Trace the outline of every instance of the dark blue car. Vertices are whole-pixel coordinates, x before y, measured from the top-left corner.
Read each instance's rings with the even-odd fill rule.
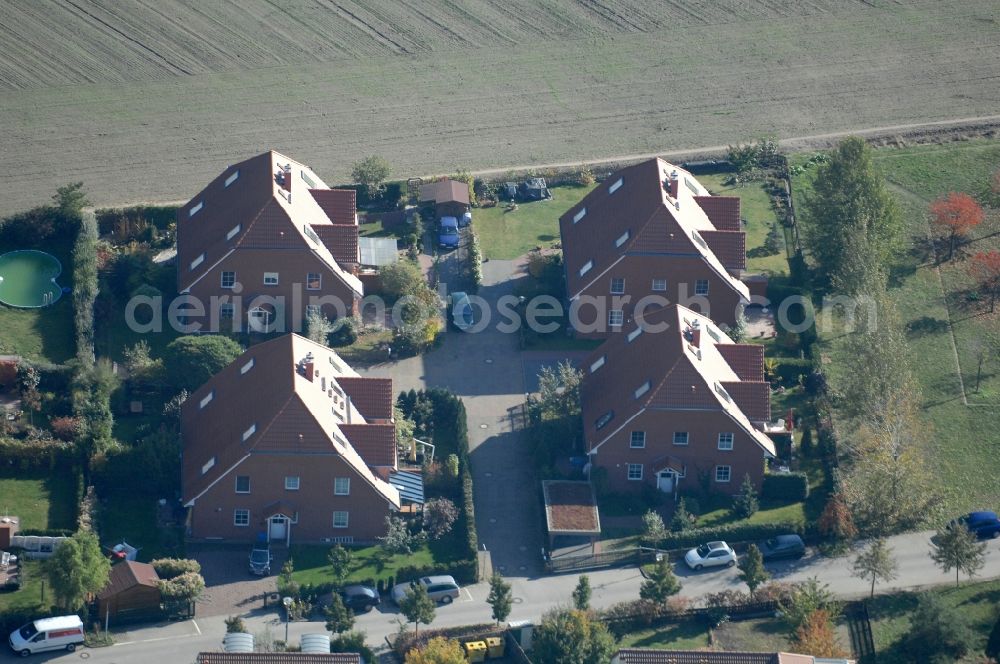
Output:
[[[987,511],[976,511],[958,518],[956,521],[966,527],[980,539],[987,539],[1000,537],[1000,519],[995,512]]]

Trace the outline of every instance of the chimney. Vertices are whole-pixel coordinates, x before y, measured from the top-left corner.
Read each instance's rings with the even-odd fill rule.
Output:
[[[676,199],[678,197],[679,189],[679,175],[676,169],[671,172],[669,180],[667,184],[667,188],[668,192],[672,198]]]
[[[290,163],[284,166],[283,169],[284,175],[282,183],[284,189],[290,193],[291,191],[291,182],[292,178],[291,173],[291,167]]]
[[[691,345],[696,348],[700,348],[700,334],[701,330],[698,328],[693,328],[691,332]]]
[[[311,383],[314,377],[314,370],[315,366],[313,354],[309,351],[302,362],[304,375]]]
[[[346,395],[346,416],[347,424],[351,424],[352,417],[351,412],[352,401],[350,395]]]

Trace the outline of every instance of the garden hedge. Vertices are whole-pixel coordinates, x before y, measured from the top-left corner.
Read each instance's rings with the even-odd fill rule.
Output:
[[[671,532],[661,541],[660,548],[667,549],[680,549],[693,547],[709,541],[724,540],[730,544],[742,542],[749,542],[761,540],[781,534],[796,533],[803,534],[803,528],[801,524],[789,522],[769,523],[758,524],[741,522],[714,527],[689,529],[681,532]]]
[[[794,502],[805,500],[809,494],[809,483],[807,475],[801,472],[769,474],[764,476],[761,491],[761,498],[772,500]]]

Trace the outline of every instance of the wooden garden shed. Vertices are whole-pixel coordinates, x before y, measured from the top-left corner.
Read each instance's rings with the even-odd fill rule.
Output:
[[[98,615],[101,621],[108,619],[111,624],[154,619],[160,615],[161,594],[158,585],[159,578],[154,568],[150,564],[131,561],[124,561],[112,567],[107,586],[97,594]]]

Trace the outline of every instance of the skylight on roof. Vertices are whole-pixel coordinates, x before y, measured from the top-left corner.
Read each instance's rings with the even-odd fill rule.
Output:
[[[192,270],[199,266],[205,259],[205,254],[203,253],[190,262],[190,269]]]
[[[227,241],[230,240],[238,234],[241,230],[241,224],[237,224],[227,233],[226,238]]]
[[[584,218],[587,212],[586,208],[583,208],[575,214],[572,219],[574,224],[579,222],[583,218]]]
[[[316,183],[308,176],[304,170],[300,170],[301,177],[311,189],[316,187]]]
[[[651,381],[647,381],[642,385],[636,389],[634,395],[637,400],[642,396],[647,392],[648,392],[651,386]]]
[[[189,218],[192,217],[200,211],[204,206],[204,202],[200,201],[196,205],[189,209]]]
[[[643,333],[643,329],[641,327],[637,327],[636,329],[630,332],[627,336],[627,342],[631,342]]]
[[[699,195],[699,189],[696,183],[686,177],[684,179],[685,184],[690,191],[696,195]]]
[[[578,274],[582,277],[583,276],[592,269],[594,264],[592,260],[590,260],[581,267]]]
[[[606,356],[602,355],[602,356],[593,362],[590,366],[590,372],[593,373],[595,372],[605,364],[606,360]]]
[[[732,400],[730,396],[726,390],[722,387],[720,383],[716,382],[715,384],[715,388],[718,394],[723,397],[724,401],[731,402]]]
[[[303,231],[306,236],[313,242],[320,245],[320,239],[313,229],[307,224],[303,226]]]
[[[608,190],[608,194],[612,194],[622,187],[623,183],[623,178],[619,178],[618,180],[611,185]]]
[[[630,237],[630,232],[631,231],[627,230],[616,240],[615,245],[616,247],[620,247],[627,242]]]
[[[224,183],[224,187],[228,188],[232,184],[238,179],[240,174],[238,169],[228,177],[226,179]]]

